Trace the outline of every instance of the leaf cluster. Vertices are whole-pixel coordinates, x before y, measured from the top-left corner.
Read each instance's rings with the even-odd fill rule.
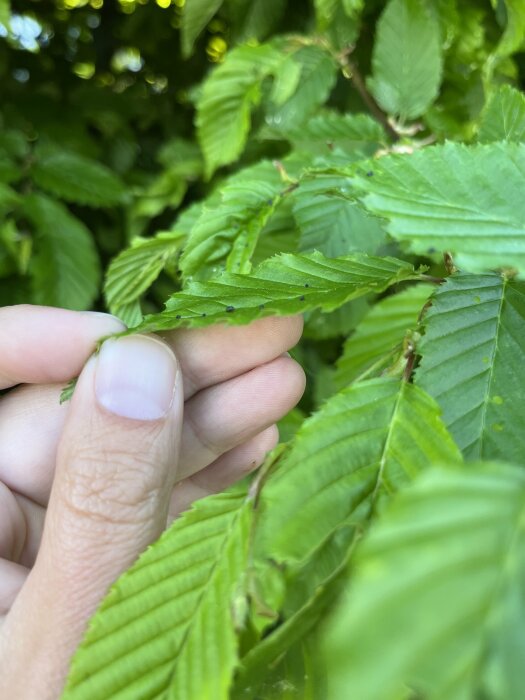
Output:
[[[0,24],[11,24],[0,50],[8,57],[19,51],[40,97],[29,97],[11,73],[0,110],[0,299],[109,310],[125,320],[129,333],[200,327],[215,323],[246,324],[262,316],[304,314],[305,338],[293,352],[307,372],[310,384],[301,405],[281,422],[282,441],[256,476],[228,491],[196,502],[114,585],[92,621],[71,668],[63,699],[285,700],[517,699],[525,696],[522,580],[525,573],[523,364],[525,352],[525,99],[519,88],[524,76],[525,16],[521,2],[469,0],[319,0],[303,3],[250,0],[190,0],[168,3],[121,2],[118,8],[97,7],[97,1],[60,3],[34,13],[43,31],[53,28],[55,48],[76,26],[86,41],[69,47],[76,72],[65,75],[41,35],[37,43],[44,60],[38,69],[12,21],[23,9],[0,0]],[[106,56],[108,21],[131,48]],[[92,64],[94,75],[80,76]]]

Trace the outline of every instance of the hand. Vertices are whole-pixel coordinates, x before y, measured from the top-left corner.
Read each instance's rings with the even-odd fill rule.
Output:
[[[196,498],[221,490],[258,466],[279,438],[274,423],[298,401],[304,388],[304,372],[284,352],[298,341],[302,327],[301,318],[265,318],[246,327],[223,327],[171,332],[162,340],[154,336],[132,336],[105,342],[99,355],[88,360],[98,338],[122,330],[120,322],[108,315],[20,305],[0,309],[0,389],[21,384],[0,399],[0,697],[21,700],[56,700],[60,695],[71,658],[91,617],[111,584],[163,530],[169,521]],[[65,382],[81,372],[71,404],[59,405],[59,394]]]

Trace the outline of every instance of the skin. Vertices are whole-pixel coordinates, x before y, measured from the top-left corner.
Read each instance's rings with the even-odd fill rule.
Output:
[[[137,338],[142,358],[162,356],[174,381],[171,402],[162,415],[129,417],[109,408],[100,396],[101,358],[89,359],[98,338],[120,331],[119,321],[103,314],[74,312],[43,307],[17,306],[0,309],[0,388],[16,387],[0,398],[0,697],[21,700],[56,700],[62,691],[69,663],[89,620],[112,583],[178,514],[198,498],[222,490],[260,465],[279,438],[275,424],[303,395],[304,372],[285,352],[299,340],[303,325],[300,317],[262,319],[246,327],[218,327],[170,332],[163,339]],[[81,374],[72,402],[60,406],[58,399],[65,382]],[[132,346],[118,341],[118,358],[129,359]],[[155,372],[155,363],[149,363],[146,371]],[[159,391],[164,391],[168,382],[161,381]]]

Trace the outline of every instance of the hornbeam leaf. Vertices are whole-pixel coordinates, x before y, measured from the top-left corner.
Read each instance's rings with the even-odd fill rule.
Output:
[[[99,292],[100,264],[92,237],[82,222],[71,214],[63,205],[41,194],[29,194],[22,201],[22,212],[32,223],[36,231],[34,252],[29,265],[34,293],[34,303],[62,307],[78,310],[84,310],[90,308]]]
[[[372,156],[376,150],[386,143],[386,136],[382,127],[377,121],[365,114],[342,114],[337,112],[325,110],[313,117],[305,123],[285,131],[284,135],[293,145],[295,149],[327,156],[340,155],[353,155],[357,154],[362,157]]]
[[[293,644],[301,640],[319,621],[340,593],[342,588],[346,583],[346,569],[354,549],[352,545],[356,540],[354,527],[344,527],[319,549],[324,551],[316,552],[316,556],[310,558],[306,565],[307,571],[300,569],[299,574],[287,582],[287,589],[296,597],[300,598],[300,604],[290,611],[283,609],[281,613],[285,618],[277,628],[271,631],[242,657],[232,690],[232,700],[253,696],[279,658],[283,656]],[[341,541],[333,548],[333,540]],[[286,600],[282,608],[287,607]],[[307,586],[302,585],[306,579]]]
[[[420,276],[409,263],[392,258],[379,258],[363,255],[356,255],[330,259],[318,253],[307,255],[282,254],[263,262],[249,275],[226,273],[216,279],[204,283],[190,282],[186,288],[170,297],[163,312],[145,317],[144,322],[135,330],[139,332],[151,332],[189,325],[196,327],[210,325],[219,321],[235,324],[244,324],[263,316],[296,314],[317,308],[332,311],[351,299],[373,292],[379,293],[389,286],[408,279],[416,279]]]
[[[185,238],[184,234],[175,232],[162,232],[150,239],[139,238],[132,242],[131,246],[120,253],[110,264],[107,272],[104,289],[107,302],[112,313],[117,313],[117,308],[135,301],[153,283],[167,263],[179,250]]]
[[[525,508],[525,474],[521,468],[499,465],[467,465],[462,469],[439,468],[428,472],[396,497],[363,544],[354,562],[355,577],[344,601],[338,609],[327,632],[325,655],[329,684],[328,699],[355,698],[367,700],[407,697],[408,686],[412,691],[409,697],[456,700],[481,697],[502,700],[525,697],[523,662],[525,651],[525,627],[515,622],[524,617],[525,535],[523,524]]]
[[[293,195],[293,214],[301,232],[300,249],[304,251],[318,250],[330,257],[357,252],[375,254],[386,237],[380,220],[368,214],[359,203],[347,196],[348,178],[330,174],[317,174],[310,177],[305,177]]]
[[[381,107],[390,114],[399,116],[402,121],[419,117],[429,106],[438,94],[442,70],[441,40],[439,23],[429,11],[424,0],[390,0],[377,23],[377,31],[372,60],[373,74],[369,82],[370,88]]]
[[[11,15],[11,5],[10,0],[0,0],[0,24],[7,28],[9,24],[9,22]]]
[[[396,239],[407,242],[413,251],[422,254],[449,251],[454,255],[457,266],[471,272],[507,266],[525,270],[525,144],[503,143],[470,146],[448,143],[417,151],[410,155],[392,155],[366,163],[353,183],[363,191],[363,201],[370,211],[389,220],[387,230]]]
[[[186,0],[183,11],[181,27],[181,44],[183,57],[187,58],[191,55],[195,41],[209,22],[220,8],[224,0]]]
[[[293,55],[293,59],[301,65],[301,78],[294,94],[280,106],[268,106],[266,120],[269,126],[279,132],[285,130],[296,128],[307,120],[327,99],[335,83],[337,75],[337,65],[330,53],[318,46],[312,45],[299,48]]]
[[[113,172],[103,165],[77,153],[46,145],[35,149],[35,161],[31,169],[31,174],[36,183],[43,189],[68,201],[98,207],[113,206],[122,202],[125,196],[125,189],[123,183]]]
[[[407,333],[416,328],[419,315],[432,291],[430,285],[416,285],[398,294],[387,297],[375,304],[345,343],[342,354],[338,360],[334,379],[337,386],[341,388],[349,384],[382,358],[387,358],[396,347],[401,351],[403,340]]]
[[[460,274],[450,277],[435,293],[432,306],[426,316],[424,337],[420,347],[422,359],[416,374],[416,383],[434,397],[442,408],[444,421],[467,458],[501,459],[523,463],[525,458],[525,432],[523,428],[522,358],[525,353],[525,283],[507,279],[497,274],[475,275]]]
[[[481,119],[478,137],[480,142],[507,141],[525,142],[525,96],[520,92],[505,84],[492,97],[483,111]]]
[[[242,170],[227,181],[219,193],[215,191],[205,202],[201,214],[193,228],[185,246],[180,262],[180,267],[186,278],[204,279],[217,273],[226,264],[228,270],[244,274],[250,270],[250,261],[260,233],[282,198],[279,194],[285,187],[276,167],[268,161],[262,161],[253,166]]]
[[[303,423],[289,452],[261,493],[260,506],[263,510],[259,523],[259,551],[278,561],[300,561],[310,554],[331,532],[351,517],[353,523],[366,521],[378,500],[408,482],[422,469],[446,455],[452,461],[460,459],[459,452],[441,421],[437,403],[417,387],[397,379],[383,378],[360,382],[334,396],[314,415]]]
[[[507,22],[507,26],[495,53],[499,57],[504,57],[509,55],[523,47],[523,42],[525,38],[525,6],[522,0],[504,0],[504,4],[506,8]]]
[[[197,105],[197,134],[204,155],[206,176],[210,177],[217,167],[233,162],[242,152],[250,127],[252,106],[259,103],[261,95],[261,83],[283,59],[283,54],[271,45],[250,46],[246,45],[237,48],[228,53],[223,64],[214,69],[203,85],[202,93]]]
[[[255,39],[259,40],[264,39],[272,32],[286,10],[286,4],[279,0],[229,0],[231,16],[234,23],[235,38],[236,42],[243,41],[249,41]]]
[[[87,633],[73,661],[63,700],[109,700],[173,698],[180,700],[227,700],[233,671],[237,663],[237,644],[232,610],[236,596],[242,594],[241,577],[246,565],[248,539],[253,503],[238,491],[210,497],[200,501],[172,525],[115,584],[90,623]]]

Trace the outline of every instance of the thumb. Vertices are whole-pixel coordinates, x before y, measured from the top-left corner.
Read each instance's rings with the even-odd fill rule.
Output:
[[[111,584],[164,529],[167,517],[170,496],[175,478],[183,410],[182,379],[175,356],[165,343],[152,336],[133,336],[106,341],[98,356],[88,362],[78,382],[58,452],[55,480],[49,504],[41,547],[36,563],[4,625],[15,658],[10,658],[10,671],[16,677],[16,698],[56,699],[60,694],[71,657],[81,639],[87,623]]]

